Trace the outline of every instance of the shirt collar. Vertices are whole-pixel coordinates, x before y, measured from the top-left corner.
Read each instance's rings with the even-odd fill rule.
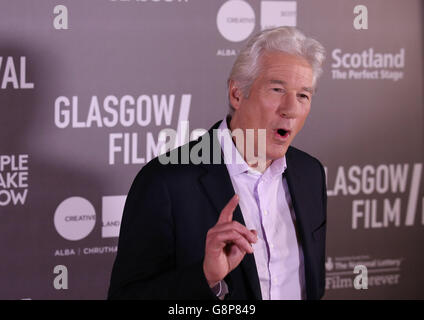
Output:
[[[231,133],[227,125],[226,118],[221,123],[219,127],[218,135],[218,139],[224,156],[224,161],[231,177],[251,170],[251,169],[247,164],[237,149],[232,139]]]
[[[265,171],[263,174],[259,172],[248,166],[236,147],[232,139],[231,133],[226,122],[231,120],[229,116],[222,121],[219,127],[218,135],[218,139],[224,156],[224,161],[231,177],[243,173],[248,172],[255,175],[267,177],[272,178],[282,175],[287,167],[286,158],[285,156],[281,158],[274,160],[271,164]]]

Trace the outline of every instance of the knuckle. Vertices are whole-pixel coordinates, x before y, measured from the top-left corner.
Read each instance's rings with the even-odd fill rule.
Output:
[[[232,227],[236,229],[239,229],[239,223],[236,221],[232,221],[231,224]]]
[[[243,234],[245,234],[245,227],[243,225],[236,221],[233,221],[232,223],[232,227],[238,231],[239,232]]]
[[[234,230],[230,231],[232,232],[233,237],[237,240],[241,238],[240,232],[239,234],[238,232]]]

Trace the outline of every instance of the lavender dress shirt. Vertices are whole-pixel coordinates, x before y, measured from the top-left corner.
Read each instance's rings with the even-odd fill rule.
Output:
[[[239,205],[247,228],[256,230],[258,234],[258,242],[253,245],[255,260],[259,278],[262,296],[263,300],[302,299],[306,298],[303,254],[300,242],[297,235],[296,219],[286,179],[282,175],[287,166],[285,157],[273,161],[271,165],[262,173],[249,167],[240,154],[234,144],[225,119],[220,126],[218,135],[226,166],[230,176],[234,190],[239,197]]]

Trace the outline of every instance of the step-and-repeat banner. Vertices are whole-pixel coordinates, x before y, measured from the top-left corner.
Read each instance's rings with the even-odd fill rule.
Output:
[[[321,0],[317,1],[207,0],[1,0],[0,8],[0,299],[105,299],[112,266],[116,254],[122,210],[129,188],[136,173],[163,149],[158,133],[168,127],[193,139],[227,114],[226,81],[235,58],[250,36],[265,28],[284,25],[295,26],[324,45],[327,51],[323,74],[305,127],[295,140],[294,145],[319,158],[326,168],[328,192],[328,222],[325,299],[424,298],[424,226],[423,3],[418,0],[401,1],[395,0]]]

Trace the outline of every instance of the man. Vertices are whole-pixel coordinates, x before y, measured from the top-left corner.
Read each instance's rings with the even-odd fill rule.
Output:
[[[263,31],[252,39],[237,58],[228,81],[230,113],[224,121],[216,123],[203,137],[173,151],[180,155],[187,149],[194,150],[205,141],[211,141],[210,159],[199,164],[162,164],[161,158],[154,159],[141,170],[135,179],[127,198],[122,221],[117,257],[113,268],[108,298],[180,299],[320,299],[324,292],[325,270],[326,193],[324,169],[318,160],[289,145],[302,128],[311,106],[311,101],[324,57],[324,48],[316,41],[306,37],[295,28],[281,27]],[[214,163],[216,149],[222,152],[223,163]],[[235,132],[243,133],[241,141],[235,138]],[[253,138],[249,139],[248,130],[254,130]]]

